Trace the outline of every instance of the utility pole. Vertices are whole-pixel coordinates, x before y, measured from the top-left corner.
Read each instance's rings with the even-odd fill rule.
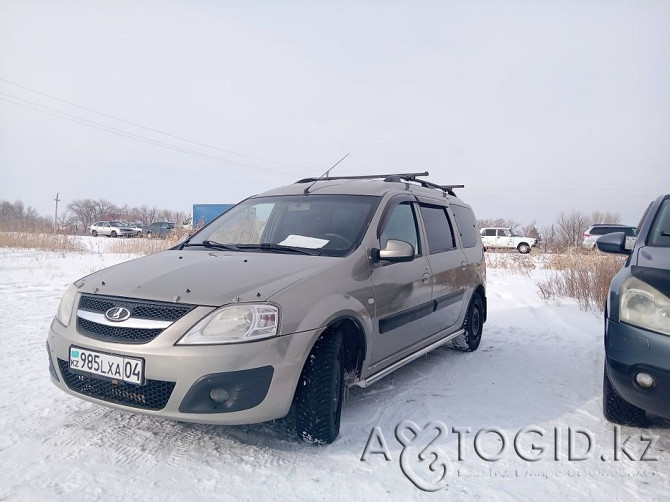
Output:
[[[56,204],[55,205],[55,211],[54,224],[54,228],[57,232],[58,228],[57,216],[58,214],[58,202],[60,201],[59,197],[59,193],[58,192],[55,199],[54,199]]]

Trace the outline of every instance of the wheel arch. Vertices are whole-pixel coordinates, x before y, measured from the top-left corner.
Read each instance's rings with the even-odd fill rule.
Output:
[[[318,339],[328,336],[337,330],[342,333],[344,345],[344,366],[345,374],[348,373],[347,384],[351,380],[360,377],[362,368],[367,355],[368,345],[364,327],[362,322],[353,315],[343,313],[335,316],[327,322],[325,327],[313,341],[310,349],[310,353]]]
[[[483,311],[483,317],[484,317],[483,321],[486,322],[487,318],[487,314],[488,310],[487,305],[487,298],[485,292],[484,286],[480,283],[475,289],[474,293],[473,294],[473,299],[475,295],[479,295],[482,301],[484,313]]]

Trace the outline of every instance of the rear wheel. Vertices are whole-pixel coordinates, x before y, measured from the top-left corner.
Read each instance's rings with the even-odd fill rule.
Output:
[[[603,383],[603,412],[604,416],[608,421],[616,424],[637,427],[642,427],[646,425],[647,420],[645,411],[627,402],[617,393],[612,384],[607,373],[607,365],[605,364]]]
[[[341,332],[336,331],[323,335],[318,339],[308,357],[299,380],[294,400],[296,430],[299,438],[308,443],[323,444],[332,443],[337,437],[339,433],[341,412],[344,390],[343,356],[343,337]]]
[[[479,347],[483,330],[484,316],[483,302],[481,296],[476,292],[469,305],[463,325],[464,333],[455,338],[452,342],[453,348],[461,351],[470,352],[474,351]]]

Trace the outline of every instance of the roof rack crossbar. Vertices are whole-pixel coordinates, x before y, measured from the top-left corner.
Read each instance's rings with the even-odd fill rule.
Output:
[[[344,180],[384,179],[384,181],[406,181],[419,183],[422,187],[436,189],[446,193],[450,195],[455,196],[453,189],[458,188],[464,188],[464,185],[439,185],[426,180],[416,178],[419,176],[428,176],[429,172],[425,171],[424,172],[406,173],[363,175],[341,176],[314,178],[305,178],[296,182],[296,184],[309,183],[314,183],[317,181]]]
[[[340,180],[355,179],[375,179],[393,177],[393,176],[402,178],[408,181],[414,181],[417,176],[427,176],[430,174],[426,171],[422,172],[416,173],[404,173],[382,174],[370,175],[348,176],[342,176],[314,178],[305,178],[298,181],[295,183],[308,183],[316,181]]]
[[[455,196],[453,189],[458,188],[464,188],[464,185],[440,185],[424,180],[416,180],[422,186],[426,188],[432,188],[440,190],[449,194],[450,195]]]

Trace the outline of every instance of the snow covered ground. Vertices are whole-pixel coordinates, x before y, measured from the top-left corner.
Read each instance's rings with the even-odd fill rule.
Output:
[[[367,389],[350,389],[344,407],[340,437],[332,446],[316,447],[297,442],[285,421],[247,426],[222,427],[164,421],[108,409],[66,395],[50,383],[45,346],[46,333],[65,287],[80,276],[133,257],[105,253],[107,239],[87,240],[91,253],[58,253],[0,248],[0,482],[0,500],[381,500],[473,500],[658,500],[667,496],[670,471],[670,424],[655,418],[650,429],[642,431],[608,425],[600,414],[603,357],[601,316],[579,310],[572,300],[545,302],[537,296],[535,281],[550,272],[536,269],[529,275],[488,268],[489,317],[480,349],[470,355],[439,348]],[[438,456],[448,470],[431,472],[417,456],[437,436]],[[394,431],[410,439],[408,420],[415,422],[420,434],[404,448]],[[415,484],[442,488],[432,494],[419,489]],[[594,446],[586,455],[588,434]],[[615,434],[628,456],[616,447]],[[542,437],[528,427],[545,431]],[[570,460],[568,442],[574,446]]]

